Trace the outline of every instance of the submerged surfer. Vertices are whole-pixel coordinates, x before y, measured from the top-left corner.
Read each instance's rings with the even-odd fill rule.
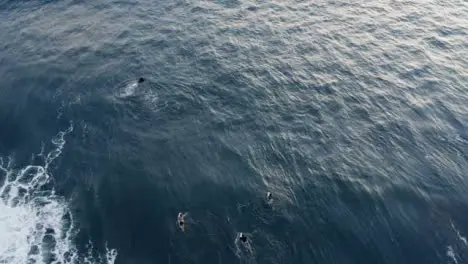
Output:
[[[184,214],[180,212],[178,213],[177,222],[178,224],[180,229],[183,231],[185,231],[185,219],[184,221],[185,214]]]
[[[142,83],[146,80],[142,77],[141,77],[138,79],[138,83]]]

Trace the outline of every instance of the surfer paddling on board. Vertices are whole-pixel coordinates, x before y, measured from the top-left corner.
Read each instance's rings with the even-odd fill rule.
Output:
[[[248,257],[248,258],[252,257],[254,252],[252,246],[252,241],[250,235],[242,232],[239,232],[236,236],[235,243],[234,241],[236,248],[236,255],[241,258]]]
[[[247,236],[241,232],[239,235],[239,240],[244,243],[247,242]]]
[[[184,214],[180,212],[179,211],[177,219],[177,223],[179,227],[182,231],[185,231],[185,214]]]

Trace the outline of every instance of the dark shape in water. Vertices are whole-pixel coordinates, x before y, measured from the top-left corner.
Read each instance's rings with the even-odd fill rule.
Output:
[[[244,243],[247,242],[247,236],[246,236],[242,233],[240,233],[239,236],[240,241]]]
[[[179,211],[178,217],[178,221],[179,229],[180,227],[182,231],[185,231],[185,218],[184,220],[185,215],[180,212]]]
[[[138,83],[142,83],[146,80],[142,77],[141,77],[138,79]]]
[[[48,235],[52,235],[55,234],[55,230],[51,228],[46,228],[46,232],[44,232]]]

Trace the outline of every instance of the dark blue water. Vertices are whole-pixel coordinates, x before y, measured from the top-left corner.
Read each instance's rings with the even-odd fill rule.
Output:
[[[187,0],[24,1],[0,1],[0,214],[0,263],[172,263],[468,263],[468,101],[468,5],[466,1],[331,1]],[[186,212],[186,229],[183,233],[176,225],[178,212]],[[237,240],[239,231],[248,235],[246,245]],[[266,202],[266,192],[272,192],[274,201]],[[146,81],[137,85],[138,77],[144,77]]]

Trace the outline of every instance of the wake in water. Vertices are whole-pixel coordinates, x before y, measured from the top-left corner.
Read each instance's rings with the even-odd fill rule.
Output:
[[[59,132],[52,142],[55,148],[45,155],[42,151],[38,156],[43,158],[43,165],[29,165],[21,169],[15,169],[12,158],[0,158],[0,176],[2,180],[0,192],[0,263],[18,264],[33,263],[59,263],[63,264],[86,263],[114,263],[117,254],[116,250],[107,250],[105,260],[92,258],[91,249],[87,256],[80,257],[73,243],[73,239],[75,232],[73,218],[66,202],[63,198],[56,195],[50,185],[51,175],[49,171],[49,166],[61,154],[65,144],[65,135],[72,132],[73,128],[71,125],[66,131]]]
[[[457,256],[455,252],[454,251],[452,246],[447,246],[447,253],[446,251],[447,257],[449,257],[451,261],[452,262],[456,264],[458,264]]]
[[[122,88],[119,88],[119,93],[117,97],[122,98],[124,98],[132,96],[135,94],[138,87],[138,86],[144,82],[145,82],[145,79],[142,77],[138,78],[140,79],[134,81],[128,82],[125,83]]]
[[[454,222],[451,222],[451,226],[453,230],[456,234],[458,239],[466,246],[468,246],[468,243],[466,237],[462,236],[460,231],[457,229],[453,223]]]
[[[131,83],[125,86],[119,95],[119,97],[128,97],[134,95],[137,87],[138,87],[138,83],[136,82],[132,83]]]
[[[453,263],[457,264],[461,262],[459,262],[460,256],[456,251],[452,245],[448,245],[446,248],[446,255],[449,259],[449,262],[447,263]],[[452,221],[451,222],[451,227],[452,229],[455,233],[459,242],[462,242],[461,247],[458,247],[459,249],[468,247],[468,243],[466,237],[461,234],[461,233],[456,227]]]

